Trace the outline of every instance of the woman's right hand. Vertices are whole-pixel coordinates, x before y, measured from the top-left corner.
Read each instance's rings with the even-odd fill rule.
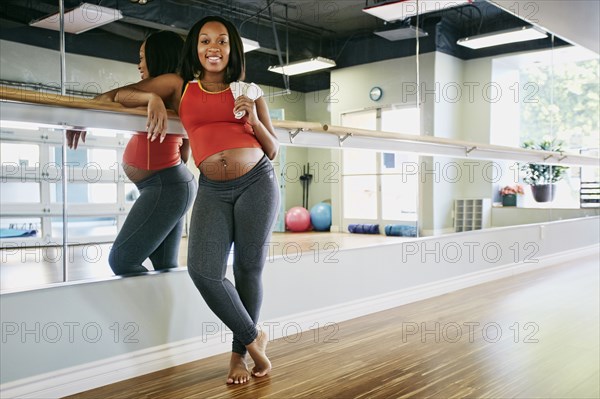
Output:
[[[152,94],[147,106],[148,114],[147,124],[148,138],[153,142],[158,136],[161,142],[163,141],[167,130],[167,121],[168,117],[165,105],[161,97],[155,94]]]
[[[183,83],[181,77],[176,74],[166,74],[151,78],[145,79],[135,84],[129,85],[115,90],[114,101],[119,103],[127,107],[138,107],[143,106],[147,107],[147,125],[148,139],[152,141],[159,137],[162,143],[166,134],[167,128],[167,113],[165,103],[169,104],[173,109],[177,109],[181,95],[179,93]]]
[[[77,149],[79,143],[80,137],[83,143],[85,143],[85,141],[87,132],[86,131],[76,130],[67,130],[66,132],[67,142],[67,146],[71,149]]]

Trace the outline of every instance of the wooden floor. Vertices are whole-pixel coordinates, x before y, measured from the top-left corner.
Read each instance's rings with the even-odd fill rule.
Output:
[[[31,248],[0,250],[0,290],[4,291],[24,289],[42,286],[46,284],[59,283],[63,281],[62,260],[62,247],[33,247]],[[298,248],[306,252],[329,245],[333,245],[335,249],[358,248],[402,241],[410,238],[345,233],[315,232],[305,233],[274,233],[271,240],[272,256],[278,256],[286,244],[295,244],[290,249]],[[68,281],[103,279],[114,276],[108,264],[108,260],[111,244],[70,245],[68,252]],[[181,242],[179,256],[179,265],[187,265],[187,238],[184,237]],[[151,262],[147,261],[143,264],[152,271]]]
[[[268,352],[274,366],[271,375],[242,386],[228,386],[224,383],[229,355],[220,355],[146,375],[76,395],[69,398],[278,398],[454,398],[600,398],[599,297],[599,260],[598,255],[485,284],[341,323],[334,329],[306,331],[298,337],[280,339],[270,343]]]

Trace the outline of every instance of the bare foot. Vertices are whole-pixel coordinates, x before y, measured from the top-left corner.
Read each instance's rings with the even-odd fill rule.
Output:
[[[268,374],[271,370],[271,363],[266,355],[266,349],[268,342],[268,336],[265,331],[259,330],[257,338],[250,344],[246,346],[248,352],[254,361],[255,365],[252,370],[252,374],[256,377],[262,377]]]
[[[242,384],[248,382],[250,379],[250,373],[248,369],[246,364],[245,357],[240,354],[233,352],[231,356],[230,365],[230,369],[229,374],[227,380],[227,384]]]

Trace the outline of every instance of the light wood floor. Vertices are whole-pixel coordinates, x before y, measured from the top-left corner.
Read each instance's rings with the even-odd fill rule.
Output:
[[[62,269],[62,247],[34,247],[29,248],[0,250],[0,290],[14,290],[42,286],[46,284],[63,282]],[[270,254],[274,256],[281,255],[282,248],[287,244],[293,243],[295,248],[300,248],[304,252],[309,252],[317,247],[322,249],[326,245],[334,245],[336,249],[358,248],[402,241],[411,238],[393,237],[388,237],[381,235],[373,235],[321,232],[308,232],[306,233],[274,233],[271,241],[272,245]],[[108,278],[113,275],[108,263],[108,257],[110,250],[111,244],[90,244],[69,246],[68,257],[68,281],[90,280]],[[179,265],[187,265],[187,238],[184,237],[181,242],[179,256]],[[147,261],[143,264],[152,271],[151,262]]]
[[[277,398],[452,398],[600,398],[599,297],[599,259],[597,255],[579,259],[560,265],[496,281],[341,323],[334,329],[302,332],[299,340],[288,338],[271,342],[268,351],[274,367],[270,376],[239,386],[228,386],[224,383],[229,355],[224,354],[164,370],[76,395],[69,398]]]

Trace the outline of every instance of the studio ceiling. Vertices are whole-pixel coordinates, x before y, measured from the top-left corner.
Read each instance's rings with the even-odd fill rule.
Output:
[[[247,80],[283,88],[284,83],[281,75],[267,71],[268,66],[280,64],[273,25],[277,34],[281,57],[293,61],[316,56],[321,56],[335,60],[338,68],[415,55],[415,39],[389,41],[374,34],[376,30],[394,28],[381,20],[362,11],[365,5],[374,5],[382,1],[346,0],[327,1],[305,0],[286,1],[246,0],[227,1],[205,0],[152,0],[143,5],[127,0],[87,0],[88,3],[119,9],[123,15],[123,19],[78,35],[66,34],[66,52],[137,63],[139,45],[147,35],[156,30],[171,30],[184,34],[198,20],[207,15],[221,15],[233,21],[245,37],[259,42],[263,49],[247,53]],[[419,26],[429,34],[420,39],[420,54],[438,50],[465,60],[512,52],[545,48],[550,47],[550,38],[476,51],[456,46],[456,40],[462,37],[525,25],[526,23],[483,0],[476,1],[472,4],[423,15],[419,19]],[[19,42],[47,48],[58,49],[58,32],[30,27],[30,22],[58,11],[58,0],[2,0],[0,7],[0,39]],[[290,77],[290,88],[296,91],[307,92],[329,88],[329,71]],[[80,0],[65,0],[65,9],[80,5]],[[402,23],[416,25],[418,21],[414,17]]]

